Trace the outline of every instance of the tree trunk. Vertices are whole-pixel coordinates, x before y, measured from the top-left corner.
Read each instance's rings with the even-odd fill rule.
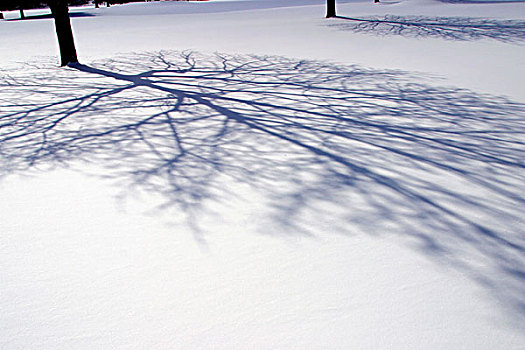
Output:
[[[327,13],[326,18],[335,17],[336,17],[336,13],[335,0],[327,0]]]
[[[20,15],[20,19],[25,19],[25,16],[23,8],[21,8],[19,9]]]
[[[99,1],[101,0],[96,0],[94,1],[95,5],[95,8],[99,8]]]
[[[78,63],[78,62],[70,20],[67,0],[53,0],[48,3],[54,18],[61,59],[61,66],[64,66],[70,63]]]

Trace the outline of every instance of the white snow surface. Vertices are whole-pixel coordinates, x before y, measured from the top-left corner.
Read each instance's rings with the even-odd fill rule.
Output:
[[[116,5],[109,8],[78,7],[70,10],[81,65],[59,68],[53,22],[44,10],[27,10],[28,20],[17,20],[18,12],[5,12],[0,29],[0,349],[525,349],[525,49],[525,4],[521,2],[444,2],[432,0],[370,1],[336,1],[339,18],[325,19],[324,0],[218,0],[205,2],[156,2]]]

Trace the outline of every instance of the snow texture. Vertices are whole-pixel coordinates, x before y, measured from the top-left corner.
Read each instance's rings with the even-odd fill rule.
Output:
[[[122,5],[109,8],[78,7],[70,10],[81,64],[58,68],[53,23],[46,10],[27,11],[28,20],[17,20],[17,12],[7,12],[0,24],[0,223],[0,349],[144,349],[519,349],[525,347],[525,129],[524,68],[525,8],[521,2],[472,3],[413,0],[375,4],[371,1],[337,1],[339,18],[324,19],[324,0],[218,0],[206,2],[157,2]]]

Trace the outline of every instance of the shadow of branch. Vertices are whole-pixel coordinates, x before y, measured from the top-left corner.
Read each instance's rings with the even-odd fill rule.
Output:
[[[0,80],[0,176],[81,161],[99,164],[104,170],[99,175],[115,179],[124,189],[135,188],[159,195],[163,200],[160,209],[175,207],[197,220],[203,202],[221,203],[233,194],[220,178],[249,186],[263,194],[267,203],[266,222],[277,228],[273,234],[333,232],[348,234],[395,234],[406,237],[427,255],[463,270],[523,316],[525,301],[524,221],[525,187],[525,106],[499,97],[480,95],[468,90],[437,87],[413,82],[419,77],[397,71],[385,71],[288,58],[241,55],[204,55],[192,52],[157,52],[131,55],[89,66],[77,65],[69,69],[55,69],[53,64],[4,72]]]
[[[428,37],[446,39],[446,40],[469,41],[484,39],[491,39],[508,43],[523,43],[525,40],[525,22],[518,20],[503,20],[483,18],[461,17],[440,17],[406,16],[387,15],[383,17],[372,17],[354,18],[339,16],[337,18],[347,21],[328,25],[339,30],[350,31],[358,33],[371,34],[379,36],[392,35],[414,38],[424,38]]]

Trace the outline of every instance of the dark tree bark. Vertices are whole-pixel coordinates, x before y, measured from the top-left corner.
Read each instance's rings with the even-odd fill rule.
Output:
[[[54,18],[61,59],[61,66],[64,66],[70,63],[78,63],[69,14],[68,4],[68,0],[50,0],[48,3]]]
[[[336,11],[335,0],[327,0],[327,13],[326,18],[335,17],[336,17]]]
[[[21,8],[19,9],[20,15],[20,19],[25,19],[25,16],[23,8]]]
[[[99,6],[100,0],[96,0],[94,1],[95,7],[95,8],[99,8]]]

